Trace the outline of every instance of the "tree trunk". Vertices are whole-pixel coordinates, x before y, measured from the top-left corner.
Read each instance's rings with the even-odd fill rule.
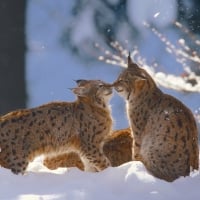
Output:
[[[26,105],[26,99],[25,76],[25,20],[26,0],[19,0],[15,1],[9,0],[1,0],[0,3],[0,114],[3,114],[9,111],[20,108],[24,108]]]

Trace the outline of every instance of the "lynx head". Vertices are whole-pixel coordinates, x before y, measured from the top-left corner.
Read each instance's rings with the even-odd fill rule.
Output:
[[[100,104],[104,105],[108,103],[111,98],[112,94],[112,85],[104,82],[100,80],[77,80],[77,87],[73,89],[74,94],[75,94],[80,98],[84,98],[90,100],[94,103]]]
[[[136,64],[132,62],[130,55],[128,57],[128,68],[124,70],[113,84],[114,87],[117,92],[123,97],[127,100],[129,100],[130,96],[137,97],[141,92],[145,92],[146,91],[151,90],[157,86],[151,77],[145,70],[141,68]]]

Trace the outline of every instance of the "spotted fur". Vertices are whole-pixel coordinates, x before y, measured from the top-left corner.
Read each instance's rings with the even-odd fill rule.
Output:
[[[76,152],[80,155],[85,167],[85,170],[90,171],[99,171],[111,165],[110,162],[104,154],[102,148],[102,142],[107,135],[109,135],[112,129],[112,120],[108,103],[112,95],[112,89],[110,85],[98,80],[88,80],[83,84],[73,89],[73,91],[77,96],[77,100],[73,102],[54,102],[30,109],[19,110],[6,114],[0,118],[0,165],[11,170],[16,174],[25,172],[29,162],[33,160],[37,156],[43,154],[52,155],[62,153],[68,151],[72,151]]]
[[[110,161],[112,166],[118,166],[124,163],[128,162],[132,160],[132,140],[130,127],[126,129],[120,130],[115,131],[104,140],[103,151],[105,155]],[[78,154],[73,152],[71,153],[65,153],[57,155],[53,157],[47,157],[44,161],[44,165],[50,169],[56,169],[59,167],[76,167],[82,170],[84,170],[84,166]]]
[[[136,160],[142,161],[148,170],[155,176],[168,181],[172,181],[181,176],[185,176],[189,175],[190,171],[199,168],[198,130],[192,112],[181,102],[172,96],[163,93],[157,86],[149,74],[143,69],[133,62],[129,55],[128,60],[128,68],[121,73],[114,84],[115,89],[126,101],[127,113],[133,137],[133,159]]]
[[[84,165],[78,153],[74,152],[66,152],[64,153],[59,154],[52,156],[48,156],[44,159],[43,164],[48,168],[52,170],[54,170],[60,167],[65,167],[69,168],[72,167],[76,167],[81,170],[84,171]]]

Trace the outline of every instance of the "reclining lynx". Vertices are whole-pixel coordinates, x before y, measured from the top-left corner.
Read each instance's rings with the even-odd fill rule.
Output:
[[[139,67],[134,63],[132,61],[129,54],[128,61],[128,68],[121,73],[114,84],[116,91],[125,98],[129,123],[132,130],[133,138],[133,160],[138,160],[142,161],[148,170],[157,177],[171,182],[181,176],[185,176],[189,175],[191,169],[199,169],[198,132],[194,117],[190,110],[178,100],[171,96],[163,93],[157,86],[149,74],[143,69]]]
[[[81,87],[74,88],[73,91],[77,96],[77,100],[73,102],[54,102],[34,108],[15,111],[0,117],[0,165],[11,170],[16,174],[25,172],[29,162],[33,160],[37,156],[42,154],[53,155],[60,153],[70,151],[75,151],[80,155],[86,170],[99,171],[111,165],[103,152],[101,143],[106,136],[109,135],[112,129],[112,120],[108,103],[112,95],[112,88],[110,85],[98,80],[89,80],[84,82]]]
[[[130,128],[126,128],[128,129],[117,130],[112,132],[112,134],[107,137],[106,138],[103,143],[103,151],[106,157],[110,160],[111,166],[118,166],[126,162],[132,161],[132,137],[131,133]],[[68,153],[58,154],[52,157],[46,157],[44,160],[44,165],[50,169],[55,169],[59,167],[77,167],[82,170],[84,170],[84,166],[78,154],[73,152]]]

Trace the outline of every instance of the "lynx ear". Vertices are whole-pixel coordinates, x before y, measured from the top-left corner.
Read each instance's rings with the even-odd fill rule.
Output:
[[[147,79],[139,78],[137,78],[134,83],[134,90],[137,91],[141,91],[146,83],[147,81]]]
[[[128,69],[138,69],[139,67],[137,64],[132,61],[130,54],[130,53],[129,51],[128,60]]]
[[[72,88],[72,92],[78,96],[86,96],[84,95],[88,92],[87,88],[83,87],[75,87],[77,88]]]

